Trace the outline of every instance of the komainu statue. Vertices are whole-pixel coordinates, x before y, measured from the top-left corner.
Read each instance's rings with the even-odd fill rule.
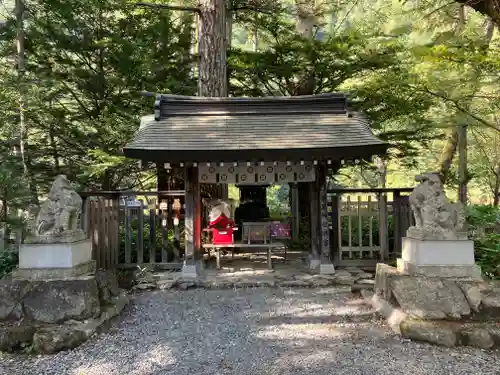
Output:
[[[409,228],[407,232],[407,237],[423,240],[467,240],[467,234],[465,228],[465,216],[463,207],[461,203],[457,203],[453,204],[449,202],[445,195],[442,183],[437,173],[427,173],[416,177],[416,181],[421,182],[413,191],[409,199],[411,207],[415,217],[415,226]]]
[[[49,192],[47,200],[42,203],[40,210],[37,216],[34,228],[34,237],[28,242],[42,242],[47,243],[65,241],[76,241],[86,238],[83,232],[79,227],[79,218],[82,207],[82,199],[73,189],[69,181],[64,174],[56,177]]]

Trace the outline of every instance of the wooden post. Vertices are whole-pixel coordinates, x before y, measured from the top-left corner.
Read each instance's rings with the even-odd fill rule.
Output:
[[[320,226],[321,240],[320,251],[321,249],[320,258],[321,262],[320,267],[320,273],[331,274],[335,272],[333,264],[330,257],[330,234],[328,218],[327,189],[327,170],[325,165],[318,165],[317,170],[317,177],[319,185]]]
[[[340,248],[340,232],[339,228],[340,220],[340,200],[341,196],[336,193],[332,195],[331,208],[332,206],[331,219],[332,225],[331,248],[331,258],[333,261],[341,259]]]
[[[291,205],[292,219],[292,239],[296,241],[299,239],[300,218],[299,207],[299,194],[298,187],[297,183],[290,183],[290,191],[291,199],[290,201]]]
[[[380,244],[380,260],[383,261],[387,258],[388,250],[388,214],[387,199],[387,195],[383,193],[378,193],[379,215],[379,232],[380,240],[379,238]]]
[[[317,180],[308,184],[309,195],[310,209],[310,232],[311,248],[311,252],[309,260],[309,268],[312,269],[319,267],[320,261],[319,249],[320,247],[320,237],[318,221],[319,221],[319,203],[318,186]]]
[[[185,169],[185,255],[185,259],[183,267],[183,275],[195,277],[200,275],[202,267],[202,262],[200,262],[201,232],[201,211],[200,188],[198,177],[198,167],[188,166]]]

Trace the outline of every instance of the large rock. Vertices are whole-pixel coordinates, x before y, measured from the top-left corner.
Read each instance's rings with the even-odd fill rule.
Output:
[[[14,280],[0,280],[0,320],[17,320],[22,318],[23,314],[21,300],[30,289],[31,285],[28,281]]]
[[[75,348],[87,339],[87,336],[84,331],[76,329],[71,326],[60,326],[56,327],[53,327],[37,331],[33,337],[33,346],[36,353],[52,354],[62,350]]]
[[[34,327],[26,326],[6,326],[4,327],[0,327],[0,350],[5,351],[12,351],[19,348],[21,344],[25,343],[29,343],[32,341],[35,330]]]
[[[449,323],[441,322],[433,322],[409,319],[402,321],[400,325],[401,334],[405,337],[420,341],[423,341],[439,345],[450,347],[456,346],[458,342],[458,336],[456,331]]]
[[[473,316],[473,320],[497,320],[500,316],[500,281],[494,281],[483,282],[474,281],[458,281],[456,282],[466,297],[468,302],[475,314]]]
[[[23,300],[24,308],[27,317],[36,321],[47,323],[56,323],[71,319],[80,320],[99,316],[100,310],[99,292],[95,277],[80,277],[75,279],[57,280],[53,280],[37,283],[30,291]]]
[[[391,291],[403,311],[411,316],[423,319],[458,319],[471,314],[471,309],[464,294],[455,282],[451,281],[434,278],[416,277],[403,277],[390,279],[390,285]]]
[[[480,310],[485,316],[497,318],[500,316],[500,281],[490,281],[480,284],[480,286],[482,299],[481,300]]]
[[[386,264],[382,263],[377,263],[376,267],[375,282],[375,292],[387,301],[392,303],[392,297],[390,285],[390,280],[397,278],[406,277],[401,275],[396,268]]]
[[[491,349],[494,345],[494,341],[487,329],[472,327],[473,328],[466,329],[461,331],[462,338],[463,344],[483,349]]]

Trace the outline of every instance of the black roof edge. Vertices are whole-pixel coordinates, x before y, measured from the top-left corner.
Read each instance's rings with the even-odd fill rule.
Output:
[[[291,102],[312,101],[316,100],[325,101],[335,99],[347,102],[347,93],[336,92],[332,93],[325,93],[312,95],[292,96],[276,96],[254,97],[211,97],[189,96],[156,93],[156,100],[162,101],[189,102],[225,102],[229,103],[246,102],[274,102],[278,101]],[[150,93],[148,96],[152,96]]]
[[[367,158],[376,155],[385,155],[390,145],[387,143],[382,142],[377,144],[353,146],[344,146],[324,148],[296,149],[291,149],[227,150],[170,150],[151,149],[123,148],[123,152],[126,157],[148,161],[157,161],[174,163],[183,162],[233,162],[256,161],[286,161],[315,160],[321,161],[330,160],[338,160],[351,158]]]

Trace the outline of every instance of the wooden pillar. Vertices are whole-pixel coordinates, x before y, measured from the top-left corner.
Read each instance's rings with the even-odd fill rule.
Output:
[[[327,169],[326,165],[318,165],[317,170],[317,178],[319,186],[319,209],[320,237],[321,241],[320,250],[320,273],[331,274],[335,272],[333,264],[330,255],[331,251],[330,242],[330,232],[328,218],[327,188]]]
[[[388,209],[387,194],[382,192],[377,194],[379,209],[379,227],[380,255],[380,261],[384,261],[387,257],[388,253],[388,246],[389,242],[388,235]]]
[[[201,244],[201,209],[200,186],[198,178],[198,168],[193,166],[186,166],[185,169],[185,259],[182,273],[186,276],[199,276],[202,268],[201,256],[200,252]]]
[[[292,239],[296,241],[299,239],[300,218],[299,205],[299,194],[298,187],[297,183],[290,183],[290,194],[291,198],[290,201],[292,216],[292,221],[291,225],[292,231]]]
[[[320,262],[319,250],[320,246],[320,237],[318,221],[319,219],[319,215],[318,186],[317,181],[308,183],[309,203],[310,207],[309,211],[310,217],[310,229],[311,249],[311,253],[309,257],[309,269],[315,269],[319,266]]]
[[[340,207],[341,194],[333,194],[332,199],[331,205],[332,209],[331,216],[332,229],[331,242],[331,258],[334,262],[341,259],[340,248],[340,225],[339,227],[340,221],[340,213],[341,205]]]

